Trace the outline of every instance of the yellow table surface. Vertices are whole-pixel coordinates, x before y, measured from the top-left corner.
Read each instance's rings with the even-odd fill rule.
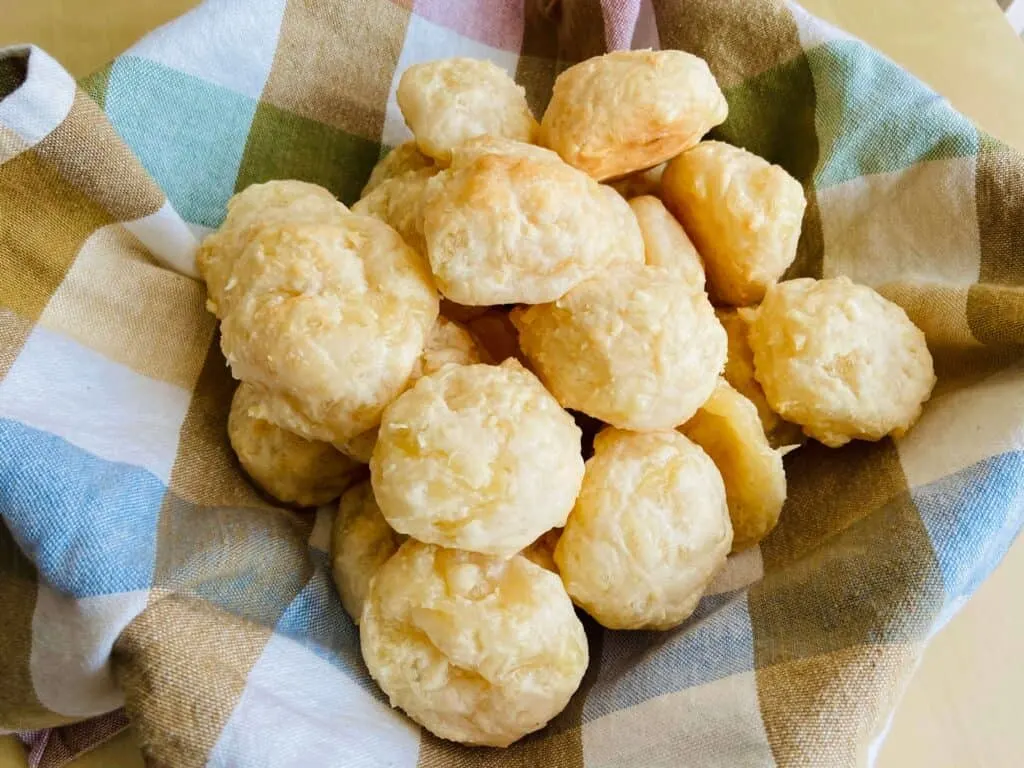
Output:
[[[890,734],[878,757],[878,767],[997,768],[1024,765],[1024,730],[1019,712],[1019,692],[1024,690],[1024,666],[1017,662],[1024,640],[1024,611],[1020,607],[1017,588],[1024,583],[1024,542],[1019,542],[970,602],[932,642],[893,719]],[[877,47],[929,84],[987,131],[1024,151],[1024,46],[991,0],[803,0],[807,8]],[[34,41],[54,55],[76,76],[86,74],[109,60],[144,33],[195,4],[192,0],[0,0],[0,45]],[[128,732],[75,761],[74,768],[137,768],[143,764]],[[25,768],[24,754],[12,737],[0,737],[0,768]]]

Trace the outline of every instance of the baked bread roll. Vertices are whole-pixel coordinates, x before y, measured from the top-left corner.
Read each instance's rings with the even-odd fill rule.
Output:
[[[595,439],[595,455],[588,461],[582,490],[553,555],[565,585],[574,602],[605,626],[614,629],[667,629],[679,624],[692,613],[705,589],[724,564],[733,540],[722,477],[712,461],[701,448],[676,431],[634,433],[608,428]]]
[[[519,552],[551,528],[563,526],[578,494],[583,473],[579,427],[533,375],[513,359],[499,365],[449,366],[422,378],[386,409],[370,465],[375,496],[387,521],[398,531],[429,543],[506,557]]]
[[[795,258],[806,202],[802,186],[782,168],[744,150],[722,142],[707,141],[683,153],[670,162],[662,178],[662,199],[682,223],[703,259],[712,301],[734,306],[747,306],[761,301],[768,286],[778,281]]]
[[[432,374],[448,364],[468,365],[482,362],[481,353],[472,335],[461,325],[440,315],[428,338],[423,352],[415,365],[409,380],[410,386],[423,376]],[[368,464],[377,440],[378,428],[374,427],[336,446],[344,453],[360,462]]]
[[[221,325],[221,346],[236,378],[255,383],[267,392],[262,417],[306,438],[341,443],[378,424],[382,409],[405,388],[438,315],[438,297],[424,263],[391,227],[371,217],[348,214],[329,224],[294,223],[263,227],[242,253],[232,270],[238,293]]]
[[[828,446],[838,447],[853,439],[878,440],[888,435],[900,437],[915,423],[936,382],[932,360],[923,332],[910,321],[904,310],[869,287],[856,284],[844,277],[821,280],[801,278],[770,287],[750,328],[749,341],[753,351],[756,376],[772,409],[788,420],[801,425],[805,433]]]
[[[727,102],[705,61],[699,57],[677,50],[618,51],[588,59],[565,70],[556,78],[551,99],[541,122],[540,143],[554,150],[568,163],[599,180],[617,177],[656,165],[695,145],[710,129],[724,121],[728,112]]]
[[[585,279],[602,273],[614,264],[643,264],[644,245],[635,217],[627,204],[618,194],[562,162],[557,155],[542,148],[489,138],[469,142],[454,151],[451,167],[430,181],[423,211],[423,228],[429,261],[440,291],[450,300],[469,306],[551,302]]]
[[[520,332],[519,343],[533,367],[561,404],[621,428],[637,430],[671,429],[688,420],[711,393],[726,361],[727,338],[705,294],[682,284],[675,275],[659,268],[646,267],[632,270],[622,270],[582,283],[556,302],[514,312],[512,318]]]
[[[445,166],[449,162],[452,150],[467,140],[486,135],[506,138],[527,143],[535,141],[538,125],[526,101],[524,88],[517,85],[507,72],[490,61],[457,57],[412,65],[402,74],[396,93],[397,102],[420,150]]]
[[[506,559],[438,547],[409,540],[376,572],[359,626],[362,653],[370,674],[397,707],[439,737],[467,744],[505,746],[542,727],[564,708],[582,680],[588,661],[588,645],[584,630],[558,577],[519,555]]]

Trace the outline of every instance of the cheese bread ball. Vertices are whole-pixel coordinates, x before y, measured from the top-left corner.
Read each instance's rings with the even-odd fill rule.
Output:
[[[705,294],[681,284],[673,274],[659,268],[648,267],[632,270],[623,270],[582,283],[558,301],[514,312],[512,318],[519,330],[519,343],[534,369],[563,406],[584,412],[611,425],[632,430],[671,429],[686,421],[710,395],[726,360],[727,338]]]
[[[676,50],[635,50],[614,52],[586,60],[567,69],[556,79],[551,100],[541,122],[540,143],[555,150],[567,162],[599,180],[616,177],[656,165],[695,145],[711,128],[723,122],[728,114],[728,104],[704,59]]]
[[[620,178],[606,182],[611,187],[628,200],[635,197],[649,195],[660,196],[661,179],[667,164],[665,162],[651,168],[636,172]]]
[[[439,171],[434,167],[427,167],[399,175],[382,182],[353,206],[352,213],[376,217],[393,227],[415,251],[425,258],[426,253],[422,229],[422,205],[428,181]]]
[[[305,506],[318,506],[336,498],[365,471],[361,465],[339,452],[328,443],[308,440],[285,430],[259,417],[261,394],[257,387],[243,382],[236,390],[232,400],[228,421],[228,434],[231,445],[245,471],[265,492],[284,503]]]
[[[349,211],[327,190],[317,185],[293,180],[277,180],[264,183],[251,185],[228,200],[226,217],[220,228],[206,237],[196,253],[197,267],[207,286],[208,295],[207,309],[222,318],[227,308],[223,306],[225,294],[235,287],[232,272],[235,262],[254,235],[264,226],[290,222],[336,222]]]
[[[703,265],[695,247],[680,224],[657,197],[646,195],[630,199],[629,204],[637,219],[644,242],[646,265],[664,268],[673,273],[684,284],[700,291],[704,290],[705,279]]]
[[[366,598],[369,593],[371,580],[380,568],[397,550],[406,537],[395,532],[384,519],[374,499],[370,482],[366,480],[350,488],[342,495],[332,528],[331,545],[331,558],[332,576],[344,608],[355,624],[359,624]]]
[[[435,167],[434,161],[420,152],[415,142],[411,140],[399,145],[393,149],[379,161],[372,170],[368,180],[359,197],[364,198],[374,191],[379,185],[392,178],[403,175],[408,172]]]
[[[582,491],[556,548],[554,558],[572,600],[602,624],[611,629],[670,629],[691,615],[705,589],[724,564],[733,540],[722,477],[712,461],[701,448],[676,431],[632,433],[609,428],[596,437],[594,455],[587,463]]]
[[[527,104],[523,87],[517,85],[507,72],[490,61],[467,58],[450,58],[412,65],[402,74],[396,93],[396,100],[421,152],[445,164],[449,162],[452,149],[476,136],[491,135],[531,143],[535,141],[538,125]]]
[[[801,184],[779,166],[771,164],[754,154],[722,142],[707,141],[685,152],[670,162],[662,178],[662,199],[682,223],[704,260],[709,292],[715,301],[734,306],[746,306],[760,302],[768,286],[778,281],[795,258],[806,201]]]
[[[722,475],[733,533],[733,552],[743,550],[759,542],[775,527],[786,498],[787,487],[781,452],[772,448],[764,433],[754,405],[723,380],[690,421],[681,427],[681,431],[704,449],[714,462]]]
[[[924,334],[908,318],[904,310],[869,287],[852,283],[847,277],[822,280],[802,278],[770,287],[751,327],[749,341],[754,354],[755,372],[772,408],[784,418],[801,425],[805,433],[828,446],[838,447],[853,439],[878,440],[888,435],[900,437],[915,423],[936,381]]]
[[[394,529],[425,542],[507,557],[520,551],[549,529],[563,525],[577,495],[584,470],[580,449],[580,429],[534,376],[513,359],[499,365],[448,366],[420,380],[385,410],[370,466],[375,495],[385,517]]]
[[[519,553],[532,562],[554,573],[558,573],[558,568],[554,561],[554,552],[561,535],[561,529],[557,528],[549,531]]]
[[[341,443],[378,424],[382,409],[404,389],[438,315],[438,296],[422,261],[389,226],[373,218],[349,214],[338,223],[327,225],[298,224],[262,228],[240,257],[233,272],[246,289],[222,323],[222,348],[236,378],[260,384],[272,397],[265,403],[264,418],[305,437]]]
[[[438,737],[467,744],[503,747],[536,730],[562,711],[580,684],[588,663],[588,645],[584,630],[558,577],[520,556],[506,559],[438,547],[409,540],[379,569],[363,611],[360,635],[362,653],[370,674],[395,705]]]
[[[581,281],[603,272],[613,264],[643,264],[643,242],[636,219],[627,203],[618,194],[562,162],[555,154],[536,147],[491,139],[481,143],[470,142],[454,152],[451,167],[430,181],[423,211],[423,228],[429,261],[440,291],[449,299],[468,306],[552,302]]]
[[[728,339],[727,359],[723,375],[728,383],[755,406],[764,432],[772,446],[776,448],[801,444],[806,439],[799,426],[783,420],[769,405],[763,390],[755,377],[753,352],[748,339],[750,324],[756,315],[756,308],[729,309],[719,308],[715,313],[726,332]]]

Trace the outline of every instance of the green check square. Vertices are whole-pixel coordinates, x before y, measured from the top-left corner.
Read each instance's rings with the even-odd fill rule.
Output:
[[[822,158],[815,180],[818,187],[833,186],[867,174],[897,172],[923,161],[971,156],[978,151],[977,131],[966,118],[955,111],[946,101],[899,67],[866,45],[857,41],[842,40],[830,42],[807,51],[807,56],[817,87],[817,119]]]
[[[259,102],[243,155],[236,185],[236,192],[252,184],[283,178],[296,179],[318,184],[328,189],[347,205],[355,202],[380,154],[380,144],[347,133],[341,130],[297,115],[264,102]]]
[[[802,55],[724,90],[729,107],[728,119],[713,131],[710,137],[739,146],[785,168],[789,173],[802,182],[811,180],[818,158],[818,142],[815,124],[815,94],[813,81],[806,57]]]

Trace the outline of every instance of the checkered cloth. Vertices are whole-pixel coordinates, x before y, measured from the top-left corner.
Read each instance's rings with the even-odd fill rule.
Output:
[[[923,646],[997,564],[1024,520],[1024,158],[976,129],[941,98],[882,56],[791,4],[759,0],[467,0],[454,6],[441,0],[212,0],[142,41],[79,85],[37,47],[0,53],[0,691],[0,729],[42,729],[125,708],[151,766],[678,766],[845,765],[870,760]],[[829,450],[813,443],[786,457],[791,493],[779,527],[759,548],[734,556],[693,617],[675,632],[607,632],[588,624],[592,666],[568,709],[544,730],[505,751],[467,749],[430,737],[389,707],[361,664],[356,635],[330,583],[326,551],[333,509],[305,515],[271,507],[243,480],[224,437],[231,381],[190,259],[196,240],[222,220],[229,195],[253,182],[288,176],[318,182],[351,203],[382,151],[408,137],[394,98],[398,74],[413,62],[454,55],[490,58],[516,76],[540,115],[555,74],[570,63],[615,47],[679,47],[706,58],[727,94],[731,115],[714,134],[780,163],[805,184],[809,203],[793,275],[850,275],[901,303],[928,335],[940,382],[918,426],[904,439]]]

